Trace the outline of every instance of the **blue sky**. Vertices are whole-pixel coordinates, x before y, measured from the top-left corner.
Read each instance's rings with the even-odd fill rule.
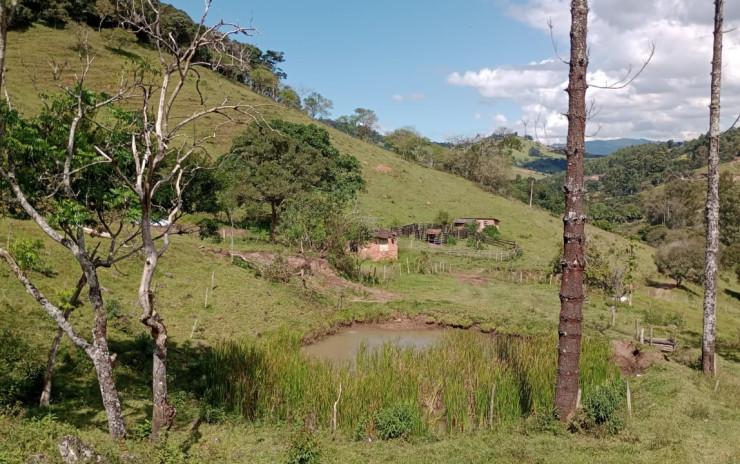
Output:
[[[274,1],[213,0],[209,20],[222,19],[256,27],[260,33],[247,40],[264,50],[271,49],[285,52],[284,70],[288,75],[287,84],[298,90],[315,90],[334,102],[332,118],[351,113],[359,107],[375,110],[382,132],[410,125],[432,140],[443,141],[451,137],[488,134],[502,125],[513,129],[534,135],[534,125],[542,142],[560,142],[565,131],[566,94],[567,66],[556,59],[546,22],[552,21],[560,55],[568,57],[569,2],[562,0],[471,0],[451,1],[380,0],[365,2],[348,0]],[[611,83],[623,76],[629,66],[639,67],[655,43],[655,56],[643,75],[629,88],[618,91],[591,90],[597,111],[589,127],[596,138],[635,137],[682,140],[706,131],[713,3],[700,0],[593,0],[589,34],[592,49],[590,72],[593,84]],[[725,45],[726,76],[723,97],[730,98],[724,120],[735,119],[740,104],[740,71],[732,59],[740,57],[737,35],[728,34]],[[173,4],[199,19],[203,8],[203,0],[173,0]],[[728,27],[740,17],[740,2],[730,2],[725,11]]]

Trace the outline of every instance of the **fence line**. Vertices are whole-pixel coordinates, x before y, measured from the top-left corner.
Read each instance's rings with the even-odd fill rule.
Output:
[[[447,244],[450,237],[457,239],[466,239],[470,237],[474,237],[481,242],[485,244],[504,248],[504,251],[498,252],[491,250],[442,250],[443,253],[461,256],[480,258],[502,261],[506,261],[511,260],[522,254],[523,249],[517,242],[489,237],[484,235],[481,235],[464,228],[458,228],[448,225],[437,225],[429,223],[415,223],[391,228],[392,233],[399,236],[413,237],[423,242],[441,244]],[[432,242],[428,233],[430,229],[440,230],[439,237],[435,234]]]

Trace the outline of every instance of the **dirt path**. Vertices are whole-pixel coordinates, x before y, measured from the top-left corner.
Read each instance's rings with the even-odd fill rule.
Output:
[[[309,257],[298,254],[285,255],[291,273],[295,275],[301,275],[313,281],[315,285],[323,289],[327,289],[336,291],[347,290],[353,291],[358,296],[349,298],[348,301],[385,302],[400,298],[397,294],[352,282],[338,275],[326,259]],[[234,251],[233,256],[248,263],[256,263],[262,265],[269,265],[274,262],[276,253],[264,251],[248,252]],[[212,253],[226,257],[230,257],[231,253],[227,250],[219,250],[207,249]],[[319,277],[319,279],[310,279],[313,277]]]

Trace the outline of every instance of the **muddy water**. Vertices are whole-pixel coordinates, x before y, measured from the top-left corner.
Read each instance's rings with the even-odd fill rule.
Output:
[[[324,360],[335,361],[353,360],[358,348],[364,341],[370,351],[377,349],[387,342],[423,349],[440,340],[447,330],[455,330],[442,328],[435,326],[426,326],[408,327],[404,325],[396,327],[392,324],[384,325],[358,325],[341,329],[334,334],[326,337],[316,343],[303,347],[302,351],[305,355]]]

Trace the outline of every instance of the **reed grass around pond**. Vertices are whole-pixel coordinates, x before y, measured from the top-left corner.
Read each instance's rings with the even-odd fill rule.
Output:
[[[213,406],[238,413],[250,419],[307,422],[321,428],[331,429],[335,401],[337,430],[361,439],[367,436],[378,436],[376,427],[378,414],[402,406],[413,411],[412,435],[427,435],[430,431],[463,432],[512,423],[534,413],[551,415],[557,364],[556,338],[552,336],[532,336],[486,335],[471,332],[451,331],[438,343],[424,350],[387,343],[379,350],[360,348],[353,362],[335,363],[305,357],[300,351],[301,337],[283,332],[266,340],[224,343],[210,350],[205,359],[204,391],[206,400]],[[612,361],[609,341],[599,338],[583,338],[580,383],[585,397],[603,387],[610,387],[621,383],[618,367]]]

